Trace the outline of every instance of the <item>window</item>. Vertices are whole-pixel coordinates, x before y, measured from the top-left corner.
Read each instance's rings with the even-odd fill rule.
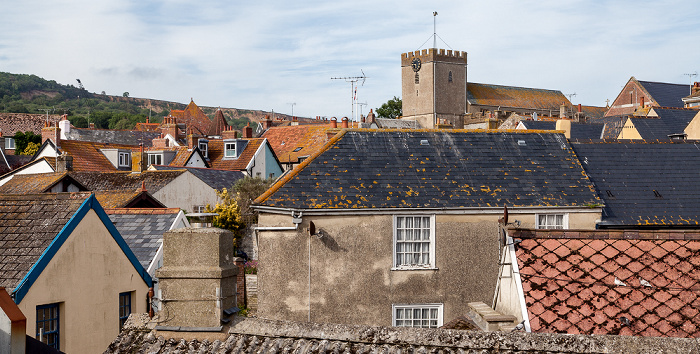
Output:
[[[416,71],[415,76],[415,84],[419,84],[419,75]]]
[[[399,327],[409,327],[436,328],[442,326],[443,322],[443,304],[421,304],[419,305],[393,305],[393,325]]]
[[[449,71],[448,78],[448,82],[451,82],[449,83],[453,82],[453,80],[452,71]]]
[[[538,214],[536,217],[536,229],[564,229],[568,228],[568,214]]]
[[[206,208],[204,205],[194,205],[193,208],[193,213],[204,213]]]
[[[302,147],[298,147],[294,149],[293,152],[297,152],[301,150],[302,149],[304,148]]]
[[[14,138],[5,137],[5,149],[15,149],[15,142]]]
[[[119,167],[129,167],[131,164],[131,158],[130,153],[126,152],[119,152]]]
[[[225,157],[237,157],[236,152],[236,143],[234,142],[228,142],[226,143],[225,144]]]
[[[198,143],[199,150],[200,150],[203,156],[203,157],[208,158],[208,140],[204,139],[200,139]]]
[[[59,336],[59,303],[53,303],[55,304],[41,305],[36,307],[36,338],[54,349],[60,349]]]
[[[162,165],[162,161],[163,159],[162,154],[148,154],[148,164],[151,165]]]
[[[434,216],[396,216],[394,219],[394,267],[400,269],[431,268],[435,268],[434,255]]]
[[[119,325],[120,331],[131,313],[131,292],[125,292],[119,294]]]

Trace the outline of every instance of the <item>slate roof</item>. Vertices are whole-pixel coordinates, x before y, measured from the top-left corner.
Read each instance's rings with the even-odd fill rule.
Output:
[[[638,80],[638,81],[657,103],[662,107],[670,107],[683,108],[684,104],[682,99],[690,94],[690,85],[645,81]]]
[[[299,125],[297,126],[273,127],[268,129],[261,137],[266,138],[281,163],[298,163],[299,157],[315,155],[326,144],[329,139],[326,133],[331,129],[329,125]]]
[[[31,161],[32,156],[24,155],[12,155],[6,154],[0,150],[0,176],[5,174],[22,166],[25,165]]]
[[[378,327],[351,325],[287,322],[255,318],[235,318],[236,323],[227,333],[177,332],[160,333],[138,323],[133,325],[137,317],[148,317],[144,314],[132,314],[124,328],[107,349],[105,353],[174,353],[178,352],[227,354],[232,353],[345,353],[349,354],[362,353],[614,353],[673,352],[683,353],[698,352],[700,346],[696,340],[677,338],[646,338],[622,336],[577,336],[557,334],[537,334],[518,332],[491,332],[420,328]]]
[[[221,190],[224,188],[231,188],[236,182],[238,180],[245,177],[244,173],[240,171],[234,171],[205,168],[183,167],[164,166],[160,165],[155,165],[152,167],[159,171],[166,171],[184,169],[190,172],[209,186],[217,190]]]
[[[607,107],[591,106],[581,105],[582,110],[582,114],[583,112],[587,117],[594,118],[602,118],[605,114],[605,113],[608,109]]]
[[[603,132],[604,124],[594,123],[585,123],[571,122],[571,139],[600,139]],[[521,120],[521,123],[529,130],[556,130],[556,121],[543,121]]]
[[[105,208],[125,208],[129,207],[166,208],[163,204],[146,191],[136,190],[100,190],[98,191],[94,191],[95,196],[99,203]]]
[[[513,236],[521,240],[516,250],[520,276],[532,331],[577,334],[612,334],[646,336],[700,337],[700,232],[637,231],[574,231],[514,230]]]
[[[0,194],[24,194],[28,193],[33,194],[46,192],[58,183],[65,179],[76,184],[80,187],[82,185],[69,176],[67,171],[60,173],[50,173],[28,174],[22,174],[16,175],[6,183],[0,186]],[[83,190],[88,190],[84,186]]]
[[[604,126],[602,139],[617,139],[629,115],[616,115],[614,116],[610,116],[598,118],[592,118],[590,123],[597,123],[605,125]]]
[[[487,84],[475,83],[467,83],[467,98],[469,103],[473,105],[494,106],[500,106],[503,108],[522,108],[531,109],[554,110],[558,112],[561,105],[564,104],[571,106],[570,102],[560,91],[552,90]]]
[[[345,130],[333,138],[325,151],[305,161],[254,202],[262,206],[286,208],[314,209],[379,208],[460,208],[545,206],[580,206],[597,205],[601,203],[572,150],[562,134],[549,133],[448,130],[360,130]]]
[[[251,139],[243,139],[248,142],[240,154],[238,158],[224,158],[224,144],[223,139],[209,139],[208,148],[208,155],[210,162],[211,168],[224,170],[239,171],[244,171],[253,158],[257,150],[263,143],[265,139],[263,138],[255,138]]]
[[[156,209],[144,209],[123,208],[119,209],[104,209],[113,223],[143,267],[147,269],[154,258],[158,249],[162,243],[163,233],[169,230],[179,214],[180,210],[176,208]]]
[[[652,108],[658,114],[658,118],[654,117],[636,118],[630,118],[636,129],[644,140],[650,140],[661,139],[659,140],[669,139],[669,135],[674,134],[683,134],[685,129],[692,120],[699,112],[698,110],[686,109]]]
[[[152,146],[152,140],[160,136],[160,132],[153,132],[133,130],[120,130],[98,129],[94,129],[76,128],[71,126],[70,131],[66,134],[66,139],[91,142],[105,143],[127,145],[133,145],[137,146],[142,142],[144,147],[148,147]]]
[[[697,228],[700,224],[700,184],[695,182],[700,172],[700,145],[694,142],[648,141],[638,141],[590,142],[579,141],[571,144],[588,176],[595,185],[599,196],[605,202],[600,227],[690,227]]]
[[[171,171],[144,171],[141,173],[132,173],[128,171],[102,172],[71,172],[70,175],[76,180],[91,190],[99,191],[106,190],[122,190],[133,191],[141,188],[142,182],[145,182],[145,188],[150,192],[155,193],[186,171],[182,168]]]
[[[89,193],[60,193],[53,194],[0,195],[0,286],[10,289],[15,289],[23,278],[62,229],[75,213],[81,205],[90,195]]]

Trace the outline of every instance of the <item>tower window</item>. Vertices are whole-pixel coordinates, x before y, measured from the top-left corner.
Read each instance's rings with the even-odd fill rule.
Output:
[[[416,71],[415,78],[415,84],[419,84],[419,75]]]
[[[453,82],[453,80],[452,71],[449,71],[448,76],[448,82],[451,82],[449,83]]]

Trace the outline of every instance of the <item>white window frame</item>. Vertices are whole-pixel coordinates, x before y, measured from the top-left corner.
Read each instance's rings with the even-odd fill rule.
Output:
[[[162,153],[149,153],[148,156],[148,164],[151,165],[161,165],[163,164],[163,160],[164,158]],[[153,163],[155,162],[159,162],[153,160],[157,160],[158,157],[160,159],[159,163]]]
[[[198,145],[199,149],[202,154],[204,158],[208,158],[208,140],[204,139],[199,139],[198,141]]]
[[[122,151],[118,152],[118,166],[121,167],[130,167],[131,165],[131,153],[129,152],[120,152]]]
[[[440,303],[434,303],[432,304],[400,304],[402,305],[392,304],[392,326],[399,327],[408,327],[431,328],[440,328],[443,324],[443,312],[444,304]],[[430,317],[431,310],[437,310],[437,316],[434,320],[430,318],[426,319],[421,318],[416,320],[412,315],[415,314],[415,310],[421,311],[421,315],[426,309]],[[411,319],[398,319],[397,314],[400,310],[405,314],[407,310],[411,312]],[[411,321],[411,323],[406,323],[406,321]],[[431,320],[436,322],[430,323]]]
[[[568,229],[569,219],[569,213],[544,213],[540,214],[535,214],[535,229]],[[551,217],[555,219],[557,216],[561,216],[562,220],[561,227],[558,227],[555,220],[553,223],[546,221],[544,223],[540,220],[542,216],[543,218]]]
[[[415,270],[436,269],[435,254],[435,215],[393,215],[393,245],[392,270]],[[429,232],[428,255],[429,259],[427,263],[413,264],[407,264],[397,265],[398,259],[397,255],[398,249],[397,245],[400,242],[398,228],[399,219],[404,219],[407,218],[429,218],[429,225],[430,229]]]
[[[224,153],[225,151],[224,157],[227,158],[235,158],[237,157],[237,153],[236,148],[237,150],[237,144],[234,140],[230,142],[224,142]],[[229,146],[231,146],[234,148],[229,148]],[[229,153],[232,152],[232,154]]]
[[[193,205],[193,213],[204,213],[206,210],[206,206],[204,205]]]
[[[6,137],[5,140],[5,149],[15,150],[15,139],[10,137]]]

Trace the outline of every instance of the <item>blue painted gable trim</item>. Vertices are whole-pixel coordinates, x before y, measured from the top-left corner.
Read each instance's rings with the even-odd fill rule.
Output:
[[[70,235],[83,219],[89,210],[93,209],[127,257],[149,287],[152,287],[152,280],[150,276],[136,258],[106,214],[101,206],[97,201],[94,195],[90,195],[81,205],[76,212],[66,224],[43,253],[35,264],[31,268],[13,292],[14,302],[19,304],[42,272]]]

